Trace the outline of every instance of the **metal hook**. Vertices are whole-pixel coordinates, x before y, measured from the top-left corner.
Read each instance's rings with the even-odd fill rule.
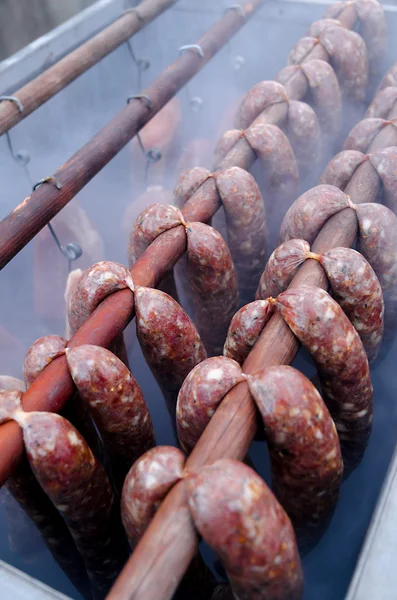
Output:
[[[30,160],[30,156],[28,152],[25,150],[21,150],[16,152],[14,151],[9,131],[6,131],[5,133],[8,147],[11,155],[15,162],[19,165],[23,167],[26,167]]]
[[[156,148],[153,148],[146,151],[139,132],[137,132],[136,137],[140,146],[142,153],[146,159],[145,170],[145,183],[147,187],[148,182],[148,178],[149,168],[151,163],[155,163],[160,161],[162,157],[162,154],[160,150]],[[144,94],[137,94],[127,98],[127,104],[129,104],[132,100],[137,99],[145,101],[149,109],[152,110],[153,106],[150,97]]]
[[[151,100],[150,97],[144,94],[136,94],[138,95],[133,95],[128,97],[127,100],[127,104],[128,104],[134,99],[140,99],[145,100],[146,103],[149,109],[151,110],[153,109],[153,105]]]
[[[150,62],[148,58],[143,58],[137,59],[130,41],[128,38],[127,42],[127,46],[133,61],[138,71],[138,88],[141,89],[142,85],[142,72],[147,70],[150,66]]]
[[[197,96],[191,97],[188,84],[186,86],[186,92],[189,104],[192,111],[195,112],[200,111],[203,105],[203,101],[201,97]],[[200,45],[196,44],[192,44],[188,45],[182,46],[179,49],[179,55],[186,51],[192,50],[198,53],[201,58],[204,58],[204,54],[202,49]]]
[[[62,245],[50,222],[47,225],[50,232],[57,246],[63,255],[68,261],[68,271],[71,272],[71,266],[72,262],[76,260],[82,256],[83,251],[80,245],[75,242],[71,242],[64,246]],[[33,185],[33,191],[35,191],[41,184],[45,183],[54,182],[55,186],[57,190],[61,190],[62,186],[54,176],[49,176],[44,178],[43,178]]]
[[[246,15],[244,10],[242,6],[239,4],[232,4],[225,9],[225,13],[230,10],[237,10],[241,15],[244,19],[246,19]]]
[[[201,58],[204,58],[204,53],[201,46],[197,44],[188,44],[190,45],[185,45],[180,47],[179,50],[179,52],[180,56],[183,52],[187,51],[192,50],[196,51]]]
[[[135,8],[131,7],[133,8],[128,8],[124,10],[121,16],[123,16],[129,13],[134,13],[141,22],[144,22],[144,18],[142,16],[139,12],[137,8]]]
[[[24,109],[23,103],[15,96],[11,96],[3,95],[4,96],[0,96],[0,102],[5,101],[10,101],[16,104],[19,112],[22,113],[23,113]]]

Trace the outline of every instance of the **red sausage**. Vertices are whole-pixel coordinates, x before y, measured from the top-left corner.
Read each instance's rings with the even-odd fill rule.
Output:
[[[211,175],[210,171],[202,167],[195,167],[190,169],[181,175],[174,191],[174,200],[173,204],[180,209],[182,208],[198,189]]]
[[[301,64],[300,68],[305,75],[308,83],[315,110],[322,129],[335,135],[339,130],[341,122],[342,104],[342,97],[337,77],[331,65],[324,60],[316,59],[311,59]]]
[[[178,396],[176,415],[177,415],[177,432],[181,447],[189,455],[224,397],[238,383],[244,380],[244,376],[238,363],[228,358],[217,356],[208,359],[200,363],[189,373],[182,386]]]
[[[383,188],[383,198],[385,205],[397,215],[397,184],[396,180],[397,164],[397,147],[392,146],[378,151],[369,155],[369,159],[372,165],[376,170],[382,182]]]
[[[365,115],[365,118],[380,118],[387,119],[388,116],[394,105],[397,100],[397,87],[386,87],[386,88],[378,92],[369,106]]]
[[[315,112],[309,105],[303,102],[294,101],[290,101],[289,105],[287,126],[286,129],[287,135],[293,149],[299,169],[304,173],[316,164],[321,161],[321,134],[320,125]]]
[[[288,104],[288,98],[284,86],[276,81],[261,81],[253,86],[245,95],[241,102],[240,107],[235,119],[235,124],[237,129],[247,129],[264,109],[275,104]]]
[[[256,295],[257,300],[276,296],[287,288],[289,284],[292,280],[301,264],[309,257],[310,251],[310,247],[309,243],[302,239],[290,239],[279,246],[274,250],[269,259],[260,280]]]
[[[326,221],[332,216],[338,212],[349,206],[349,199],[347,195],[334,186],[323,184],[310,189],[299,197],[292,205],[286,214],[282,223],[280,233],[280,241],[282,242],[296,238],[303,239],[310,243],[311,245]]]
[[[300,561],[293,530],[288,517],[264,482],[252,469],[237,461],[228,459],[222,459],[191,474],[186,480],[189,506],[196,526],[204,540],[218,553],[225,568],[235,596],[242,600],[298,600],[302,598],[303,587]]]
[[[273,313],[273,304],[267,300],[257,300],[242,307],[233,317],[231,321],[223,351],[224,356],[232,359],[242,365],[245,361],[269,319]]]
[[[340,27],[342,26],[339,20],[332,18],[323,18],[319,20],[312,23],[307,32],[307,36],[317,38],[330,27]]]
[[[244,130],[233,129],[225,132],[219,139],[215,147],[214,152],[214,156],[213,161],[215,166],[221,163],[224,158],[229,152],[244,135]]]
[[[188,250],[188,266],[189,284],[193,298],[195,319],[198,330],[209,355],[220,355],[231,319],[238,307],[239,299],[236,274],[230,252],[224,240],[216,230],[204,223],[189,223],[187,228]]]
[[[357,125],[356,124],[350,132],[344,144],[344,150],[355,150],[364,153],[366,153],[373,140],[382,129],[389,124],[389,121],[378,118],[370,118],[361,120]]]
[[[357,168],[368,158],[366,155],[356,150],[344,150],[336,155],[328,164],[321,175],[320,182],[323,184],[333,185],[343,191],[345,189]]]
[[[361,461],[371,431],[373,406],[372,401],[372,388],[367,357],[358,334],[338,304],[322,289],[310,286],[303,285],[286,290],[277,297],[276,306],[287,323],[294,333],[311,354],[316,363],[322,383],[323,396],[334,419],[339,436],[346,470],[353,469]]]
[[[248,377],[248,386],[263,419],[270,454],[272,477],[272,488],[278,500],[290,518],[295,529],[300,547],[307,549],[317,542],[333,513],[337,501],[343,473],[343,466],[338,435],[333,421],[319,393],[309,380],[297,370],[288,366],[274,366]]]
[[[317,38],[306,36],[298,41],[290,52],[288,56],[288,65],[300,65],[304,61],[306,57],[313,49],[319,42]]]
[[[137,382],[122,361],[105,348],[91,345],[80,345],[82,346],[66,349],[66,356],[71,375],[81,398],[88,406],[101,434],[105,447],[109,454],[112,461],[112,470],[116,482],[121,485],[128,470],[138,457],[155,445],[153,426],[149,412],[141,390]]]

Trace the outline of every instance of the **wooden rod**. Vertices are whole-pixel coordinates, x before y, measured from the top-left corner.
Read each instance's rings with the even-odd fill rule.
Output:
[[[142,93],[150,98],[151,106],[143,99],[136,99],[128,105],[85,145],[79,150],[53,175],[62,187],[59,191],[54,183],[46,183],[40,186],[0,222],[0,268],[4,267],[77,193],[122,149],[151,118],[208,62],[265,2],[265,0],[249,0],[242,6],[243,12],[236,10],[227,10],[222,18],[215,23],[197,42],[203,53],[203,57],[195,50],[185,52],[152,83]]]
[[[22,102],[23,112],[19,111],[16,104],[8,101],[0,103],[0,137],[76,79],[151,22],[167,9],[177,2],[177,0],[144,0],[132,10],[126,12],[110,25],[21,88],[12,94]]]

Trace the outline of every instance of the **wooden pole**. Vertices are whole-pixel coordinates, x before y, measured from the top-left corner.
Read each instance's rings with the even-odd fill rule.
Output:
[[[102,31],[60,60],[55,64],[18,90],[12,94],[22,102],[23,112],[19,111],[15,103],[9,101],[0,103],[0,137],[76,79],[147,25],[163,12],[177,2],[177,0],[144,0],[133,10],[126,12],[118,19]]]

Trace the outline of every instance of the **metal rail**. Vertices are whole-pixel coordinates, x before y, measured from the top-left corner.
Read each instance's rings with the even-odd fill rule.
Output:
[[[122,16],[109,26],[66,56],[34,79],[12,94],[21,102],[23,110],[19,111],[15,103],[5,101],[0,103],[0,137],[76,79],[94,65],[100,61],[132,36],[142,29],[167,9],[177,2],[177,0],[143,0],[138,6],[125,12]]]
[[[238,10],[227,10],[222,18],[201,37],[197,43],[202,50],[203,56],[196,52],[185,52],[142,92],[142,97],[150,97],[150,103],[138,98],[129,104],[84,146],[53,174],[62,189],[58,190],[52,183],[41,186],[28,197],[0,222],[0,270],[101,170],[169,100],[206,64],[266,1],[264,0],[251,0],[243,3],[244,15]]]

